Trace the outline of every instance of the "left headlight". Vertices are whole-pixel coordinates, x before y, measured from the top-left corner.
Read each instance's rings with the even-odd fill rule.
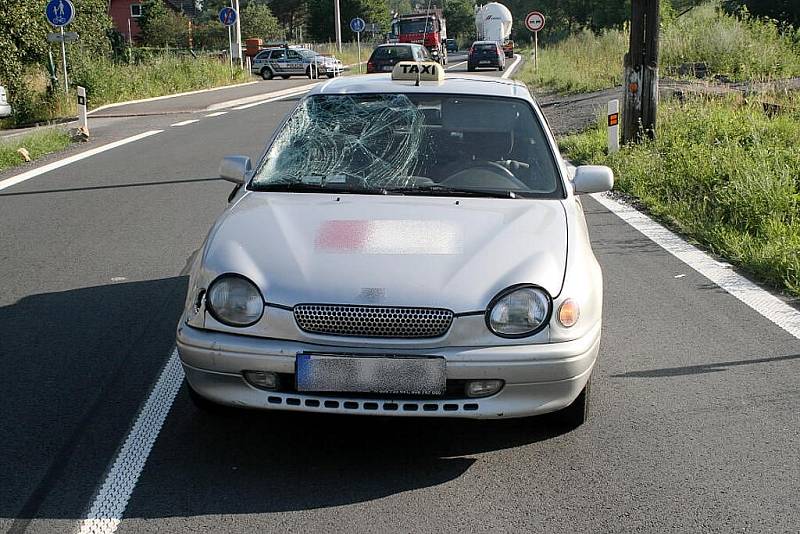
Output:
[[[549,321],[552,309],[552,300],[547,292],[537,286],[529,285],[514,286],[503,291],[494,298],[487,309],[486,322],[489,329],[498,336],[512,338],[524,337],[529,336],[541,330]]]
[[[258,288],[249,280],[241,275],[231,274],[225,274],[217,278],[210,286],[207,293],[207,300],[209,312],[217,320],[228,325],[238,327],[244,327],[253,325],[260,319],[263,313],[264,303],[263,298]]]

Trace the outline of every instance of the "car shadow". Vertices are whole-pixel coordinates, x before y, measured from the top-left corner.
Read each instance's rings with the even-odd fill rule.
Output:
[[[486,452],[518,447],[553,438],[567,431],[551,416],[495,421],[383,417],[228,410],[221,414],[208,414],[193,407],[184,386],[179,395],[126,513],[126,518],[144,518],[261,513],[308,510],[367,502],[403,492],[443,485],[464,475],[477,460],[475,456]]]

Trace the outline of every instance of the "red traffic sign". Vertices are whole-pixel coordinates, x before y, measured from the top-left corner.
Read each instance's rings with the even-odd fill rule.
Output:
[[[525,25],[529,30],[533,32],[537,32],[541,30],[545,25],[545,17],[541,12],[533,11],[528,13],[525,19]]]

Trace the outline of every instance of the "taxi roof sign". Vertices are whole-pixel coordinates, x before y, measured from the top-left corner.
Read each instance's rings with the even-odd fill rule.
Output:
[[[436,62],[422,62],[404,61],[396,64],[391,75],[392,80],[402,80],[419,82],[424,81],[444,82],[444,70],[440,64]]]

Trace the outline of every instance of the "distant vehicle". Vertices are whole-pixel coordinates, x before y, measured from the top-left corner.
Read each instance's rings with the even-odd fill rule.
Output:
[[[474,71],[478,68],[495,68],[502,72],[505,67],[505,55],[500,45],[495,41],[477,41],[470,47],[467,63],[468,71]]]
[[[396,64],[401,61],[430,61],[431,59],[429,52],[424,46],[417,44],[402,44],[398,43],[380,45],[374,49],[367,63],[367,73],[391,72]]]
[[[410,43],[421,44],[427,48],[434,59],[444,66],[448,63],[446,42],[447,37],[446,28],[446,20],[441,9],[435,8],[428,10],[420,10],[410,14],[397,16],[392,22],[392,34],[396,35],[400,43]],[[434,57],[438,54],[438,58]]]
[[[454,52],[458,51],[457,41],[454,39],[449,39],[446,39],[446,48],[448,53],[450,52]]]
[[[312,88],[279,128],[254,166],[248,156],[225,157],[219,176],[236,184],[227,208],[220,214],[191,265],[187,298],[175,335],[191,401],[201,410],[220,411],[219,405],[254,409],[402,417],[505,419],[554,412],[567,429],[583,424],[588,414],[591,379],[601,344],[603,285],[602,271],[592,251],[579,195],[611,190],[614,174],[605,166],[570,167],[563,159],[539,107],[522,82],[478,76],[445,75],[442,65],[409,61],[397,64],[390,75],[338,78]]]
[[[320,76],[331,78],[343,72],[344,68],[341,61],[331,57],[321,55],[312,50],[299,47],[276,47],[264,50],[258,53],[252,61],[251,72],[262,76],[263,79],[268,80],[276,76],[287,79],[291,76],[301,75],[313,78]]]
[[[512,14],[506,6],[496,2],[492,2],[476,8],[475,19],[477,36],[477,40],[482,41],[494,41],[501,45],[504,53],[506,57],[513,57],[514,51],[514,43],[510,38],[513,21]]]
[[[7,100],[7,93],[5,88],[0,84],[0,118],[9,117],[12,113],[12,109]]]

